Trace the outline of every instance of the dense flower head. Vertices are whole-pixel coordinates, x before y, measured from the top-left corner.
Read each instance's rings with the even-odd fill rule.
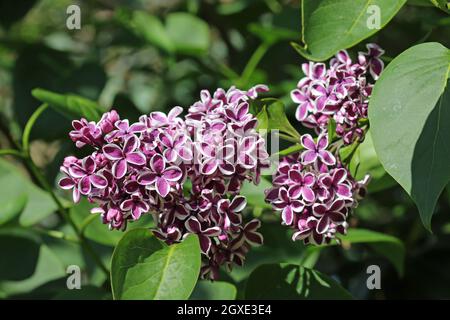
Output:
[[[312,128],[319,132],[328,126],[330,119],[336,121],[336,132],[343,140],[345,144],[349,144],[358,139],[363,140],[364,131],[360,125],[368,117],[368,103],[373,87],[373,82],[377,80],[384,68],[383,62],[380,58],[384,52],[377,44],[367,44],[368,52],[359,52],[357,62],[352,61],[347,51],[343,50],[338,52],[335,57],[331,59],[328,67],[323,63],[304,63],[301,68],[306,76],[297,83],[297,88],[291,91],[291,97],[294,103],[298,104],[296,111],[296,119],[307,127]]]
[[[329,151],[327,131],[322,131],[315,142],[311,135],[306,134],[301,137],[301,142],[304,151],[282,158],[273,179],[273,187],[266,191],[266,201],[270,203],[276,211],[280,211],[283,224],[295,230],[292,240],[302,240],[306,244],[321,244],[328,243],[339,234],[346,234],[348,226],[347,220],[353,208],[357,206],[358,201],[365,193],[364,191],[368,182],[368,178],[358,182],[351,175],[336,155]]]
[[[218,89],[212,94],[206,90],[201,91],[200,100],[191,106],[185,119],[180,116],[183,111],[181,107],[175,107],[167,114],[156,112],[141,116],[138,122],[131,123],[126,119],[121,119],[115,110],[105,113],[99,122],[89,122],[84,119],[73,121],[73,129],[70,133],[71,138],[79,148],[89,145],[95,150],[82,160],[71,156],[66,158],[60,169],[64,176],[59,183],[62,189],[72,189],[74,202],[78,202],[82,194],[90,201],[99,205],[91,211],[101,214],[103,222],[113,229],[125,230],[128,222],[137,220],[144,214],[152,214],[156,223],[154,235],[169,244],[182,241],[189,234],[198,234],[203,255],[202,277],[217,279],[220,265],[231,268],[233,264],[242,265],[247,251],[253,246],[262,244],[262,236],[257,231],[261,223],[255,219],[247,223],[243,222],[242,212],[247,204],[245,197],[238,194],[244,180],[258,184],[262,170],[269,167],[269,156],[266,151],[265,141],[256,130],[257,120],[249,111],[249,103],[260,93],[268,90],[267,86],[259,85],[245,92],[233,87],[228,90]]]

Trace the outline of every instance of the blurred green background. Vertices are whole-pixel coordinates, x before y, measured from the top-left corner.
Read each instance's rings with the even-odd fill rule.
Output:
[[[289,94],[303,75],[300,66],[305,60],[291,47],[290,42],[300,40],[300,1],[266,0],[179,1],[175,0],[110,0],[72,1],[68,0],[14,1],[1,0],[0,8],[0,148],[13,147],[20,136],[26,122],[39,103],[31,94],[31,90],[37,87],[63,94],[74,93],[96,101],[106,110],[113,107],[125,118],[136,120],[139,115],[156,110],[166,111],[178,105],[186,109],[199,98],[199,90],[235,85],[246,89],[258,83],[268,84],[271,90],[269,96],[282,99],[292,123],[296,123],[294,116],[296,106],[290,100]],[[357,298],[450,298],[450,187],[441,196],[433,222],[433,235],[423,228],[416,208],[407,195],[381,168],[369,140],[360,155],[362,167],[359,172],[370,171],[375,177],[368,197],[362,201],[351,220],[351,226],[379,231],[395,236],[404,242],[406,255],[403,278],[399,276],[392,264],[367,245],[354,244],[323,249],[314,267],[338,280]],[[70,235],[69,228],[53,214],[54,208],[47,197],[28,180],[26,169],[11,157],[0,161],[0,297],[76,298],[78,293],[65,290],[65,265],[79,264],[84,272],[82,298],[109,298],[104,277],[79,247],[69,241],[61,242],[49,233],[49,229]],[[386,27],[365,42],[376,42],[386,50],[385,62],[415,44],[427,41],[437,41],[450,48],[450,17],[426,1],[410,1]],[[250,204],[256,208],[247,214],[261,216],[266,245],[251,252],[245,267],[228,275],[224,273],[222,278],[242,288],[242,281],[253,267],[264,262],[286,261],[299,263],[305,250],[301,243],[291,243],[287,232],[262,201],[263,186],[250,191]],[[31,150],[34,161],[44,170],[49,181],[56,181],[62,159],[69,154],[81,155],[69,139],[70,120],[49,109],[36,124],[32,134]],[[108,262],[114,245],[121,236],[120,232],[108,232],[106,227],[96,220],[87,229],[88,237]],[[370,291],[366,286],[366,266],[377,263],[382,269],[382,289]],[[70,30],[66,27],[67,7],[75,3],[81,7],[81,30]],[[71,209],[73,216],[82,221],[89,215],[87,203]],[[362,43],[348,51],[354,54],[365,47]]]

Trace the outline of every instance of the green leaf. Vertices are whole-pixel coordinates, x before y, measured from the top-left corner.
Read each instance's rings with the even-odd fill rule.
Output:
[[[25,233],[23,234],[0,234],[0,251],[3,257],[0,262],[0,280],[22,280],[28,278],[33,274],[39,255],[39,248],[40,246],[37,240]]]
[[[246,282],[245,299],[297,299],[301,300],[306,299],[316,299],[320,300],[333,299],[347,300],[352,298],[349,292],[342,287],[336,281],[325,275],[315,270],[292,264],[269,264],[261,266],[254,270]]]
[[[71,120],[82,117],[86,118],[88,120],[99,120],[102,112],[102,108],[95,102],[93,101],[77,95],[69,94],[64,95],[45,90],[43,89],[37,88],[32,90],[32,95],[37,99],[47,104]]]
[[[172,43],[164,26],[160,20],[156,17],[149,14],[143,11],[134,11],[132,17],[132,25],[136,33],[145,39],[149,43],[158,47],[168,52],[173,52],[174,48]]]
[[[401,240],[395,237],[381,233],[369,230],[361,229],[349,229],[347,236],[341,237],[342,243],[346,242],[354,244],[360,243],[364,244],[368,244],[378,253],[384,256],[393,264],[397,271],[400,276],[403,276],[404,270],[405,248]]]
[[[433,4],[440,9],[447,13],[450,13],[450,3],[446,0],[430,0],[432,4]]]
[[[201,256],[198,236],[190,235],[181,243],[168,246],[156,239],[148,229],[139,228],[127,232],[119,242],[113,254],[111,264],[111,282],[114,299],[142,299],[149,300],[172,299],[187,299],[193,291],[199,275],[201,263]]]
[[[297,51],[307,59],[317,61],[322,61],[328,59],[341,49],[346,49],[353,46],[380,30],[375,28],[369,29],[367,22],[373,14],[369,9],[378,7],[380,16],[380,27],[383,28],[395,15],[406,2],[406,0],[302,0],[302,37],[303,47],[295,43],[292,44]]]
[[[290,123],[285,113],[284,105],[281,101],[273,99],[265,99],[263,100],[272,102],[264,105],[261,111],[257,114],[258,124],[258,130],[278,130],[287,134],[294,138],[298,139],[300,142],[300,135],[294,127]]]
[[[235,300],[237,291],[235,286],[229,283],[220,281],[213,281],[215,282],[204,280],[200,280],[197,284],[189,300]]]
[[[0,194],[0,214],[3,214],[0,218],[0,223],[6,223],[20,214],[19,219],[20,224],[24,226],[31,226],[37,223],[55,211],[57,207],[50,195],[36,186],[26,177],[21,173],[17,167],[0,158],[0,183],[8,188],[4,188]]]
[[[373,141],[378,156],[386,171],[406,190],[418,207],[422,221],[427,229],[431,230],[431,220],[437,199],[450,179],[450,167],[447,162],[450,157],[450,144],[448,138],[450,134],[450,90],[446,87],[450,66],[450,51],[439,43],[424,43],[408,49],[393,60],[384,71],[375,86],[369,105],[369,116]]]
[[[194,15],[187,13],[179,12],[169,14],[166,19],[166,31],[171,41],[177,52],[185,54],[191,54],[195,55],[207,53],[210,45],[210,36],[208,24]]]

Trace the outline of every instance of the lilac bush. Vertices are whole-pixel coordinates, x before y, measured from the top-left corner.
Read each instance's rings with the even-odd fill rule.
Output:
[[[151,214],[155,221],[154,235],[169,244],[182,241],[189,234],[198,234],[203,255],[201,277],[217,279],[220,266],[224,265],[230,269],[234,264],[242,265],[250,246],[261,245],[263,241],[262,235],[257,231],[261,224],[256,218],[244,224],[242,214],[247,204],[245,196],[238,195],[244,180],[258,184],[262,169],[270,166],[264,140],[256,130],[257,120],[249,111],[249,102],[260,93],[269,90],[262,84],[245,91],[233,87],[228,90],[218,89],[213,93],[203,90],[198,101],[190,107],[185,118],[180,117],[183,108],[175,107],[167,114],[156,112],[141,116],[138,122],[130,124],[127,119],[121,119],[115,110],[105,113],[99,122],[89,122],[84,119],[73,121],[73,129],[70,133],[71,138],[79,148],[89,145],[95,150],[90,155],[80,160],[72,156],[65,158],[61,171],[64,175],[58,184],[64,189],[72,189],[74,202],[78,202],[83,194],[89,201],[98,205],[92,212],[101,214],[102,221],[112,229],[126,230],[128,222],[137,220],[144,214]]]

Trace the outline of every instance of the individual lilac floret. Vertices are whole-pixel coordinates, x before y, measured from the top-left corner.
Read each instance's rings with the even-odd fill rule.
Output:
[[[266,190],[266,201],[271,204],[275,210],[281,212],[282,223],[294,229],[293,240],[303,240],[305,244],[311,243],[318,244],[328,243],[339,234],[346,234],[348,225],[347,220],[350,213],[357,205],[357,200],[362,198],[368,179],[359,182],[355,181],[346,168],[340,163],[339,159],[328,150],[328,141],[326,131],[319,135],[316,143],[309,134],[303,135],[301,139],[305,151],[283,158],[280,162],[273,179],[273,188]]]
[[[201,276],[217,280],[220,266],[224,265],[230,269],[235,264],[242,265],[249,247],[262,244],[262,235],[257,232],[261,222],[255,219],[243,226],[243,212],[247,203],[245,197],[238,194],[244,181],[258,183],[262,171],[269,166],[269,156],[266,151],[264,140],[256,130],[257,120],[249,111],[249,103],[260,93],[268,90],[266,86],[260,85],[244,91],[232,87],[227,91],[218,88],[212,95],[206,90],[201,91],[201,100],[191,106],[185,120],[180,115],[184,109],[175,106],[167,115],[161,112],[154,112],[140,117],[138,122],[132,124],[126,119],[121,119],[115,110],[104,114],[98,123],[85,120],[73,121],[74,130],[69,133],[77,147],[90,146],[94,149],[92,154],[82,159],[67,157],[60,169],[64,176],[59,183],[62,189],[71,189],[74,201],[78,202],[82,194],[98,206],[91,211],[101,214],[102,221],[112,229],[124,230],[128,222],[138,220],[143,214],[152,214],[156,225],[153,231],[154,235],[169,244],[180,242],[189,234],[198,234],[203,255]],[[190,189],[185,189],[186,180],[190,180]]]
[[[296,110],[296,119],[307,127],[315,129],[317,133],[325,129],[332,118],[336,123],[336,132],[338,136],[342,137],[345,144],[350,144],[357,139],[363,140],[364,136],[364,131],[361,127],[368,116],[368,103],[372,90],[374,81],[378,79],[384,68],[384,64],[380,57],[385,53],[377,44],[367,44],[368,52],[359,52],[357,62],[353,62],[346,50],[339,51],[334,58],[330,60],[328,69],[324,63],[305,63],[301,66],[305,76],[298,82],[297,87],[291,93],[291,98],[298,106]]]

